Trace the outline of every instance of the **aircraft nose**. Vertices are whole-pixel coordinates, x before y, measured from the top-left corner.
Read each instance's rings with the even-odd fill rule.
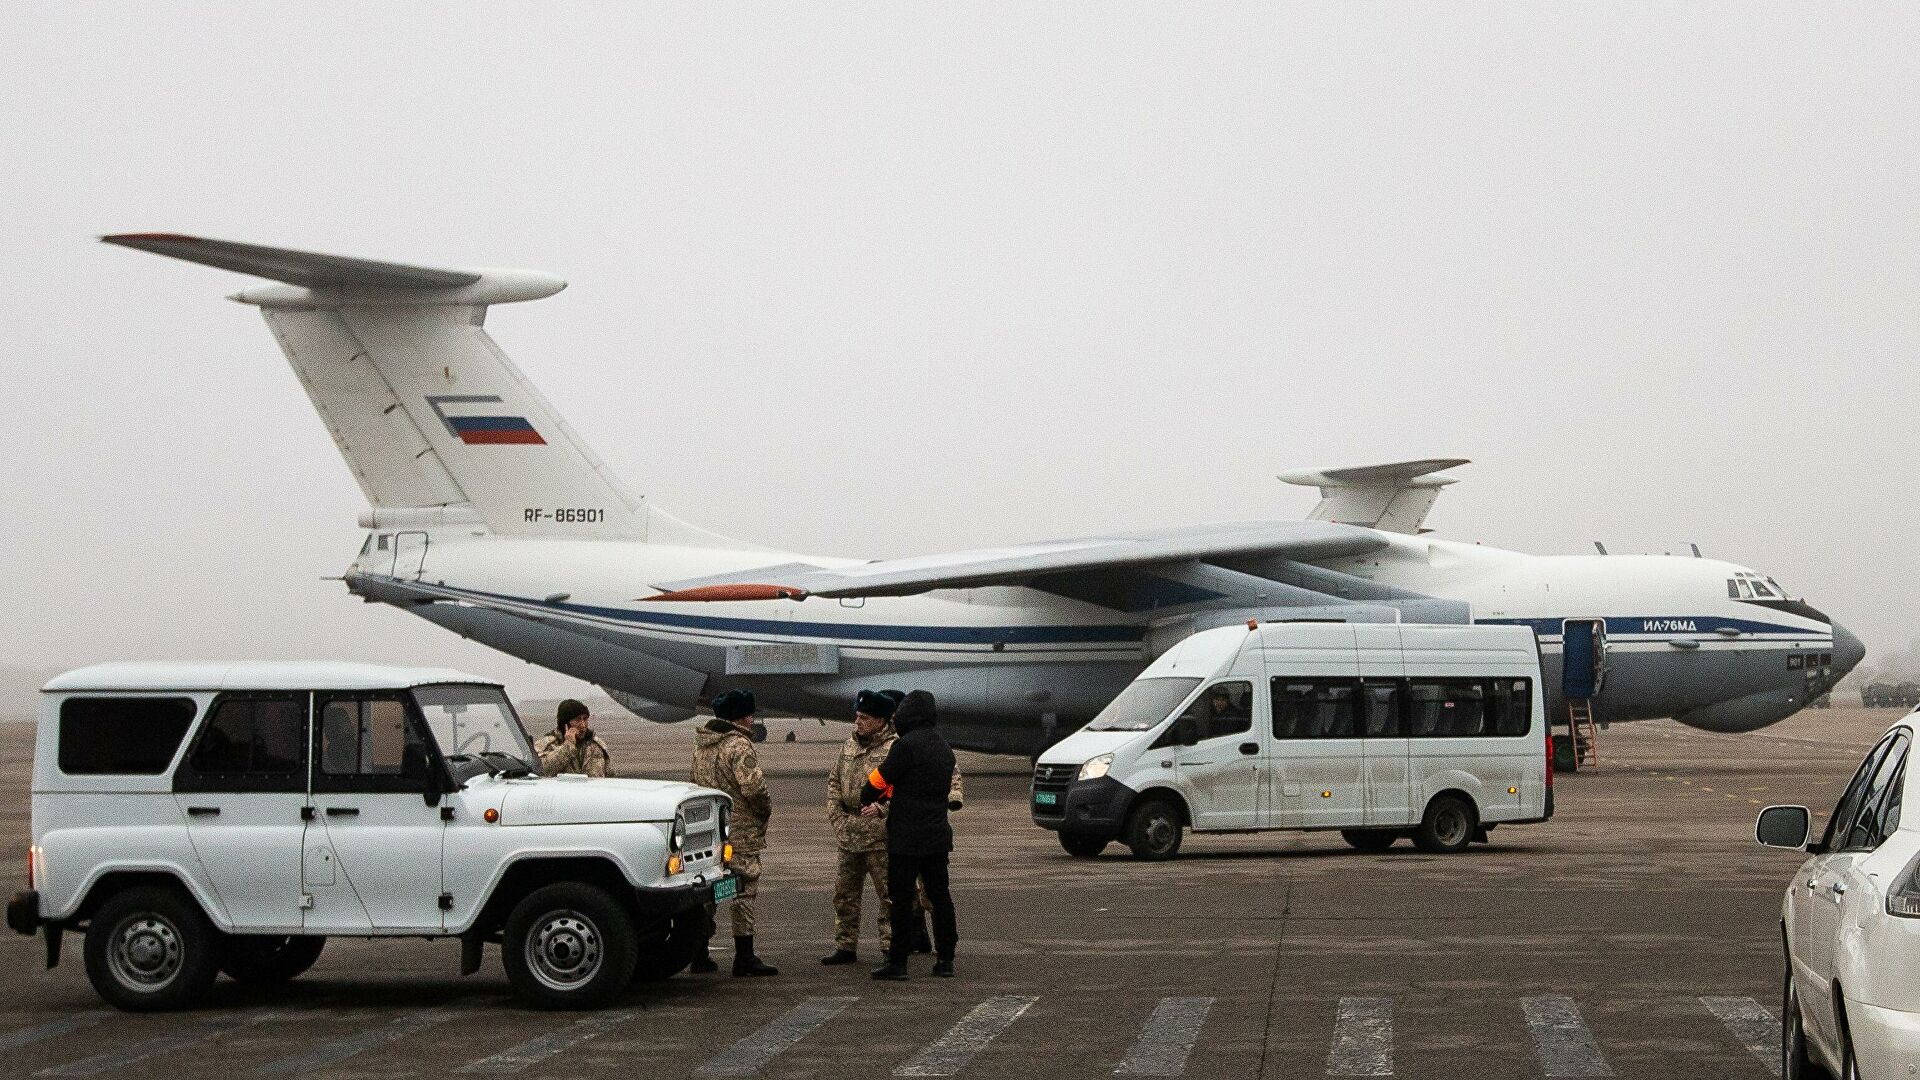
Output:
[[[1832,623],[1833,655],[1833,670],[1835,679],[1841,678],[1858,665],[1864,657],[1865,652],[1863,643],[1857,636],[1837,623]]]

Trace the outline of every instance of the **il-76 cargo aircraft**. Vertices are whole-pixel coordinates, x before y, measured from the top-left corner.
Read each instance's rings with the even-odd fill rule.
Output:
[[[859,687],[925,688],[937,694],[947,737],[960,748],[1031,755],[1089,720],[1155,656],[1196,630],[1258,619],[1517,624],[1533,627],[1543,652],[1550,710],[1580,698],[1604,722],[1669,716],[1706,731],[1743,732],[1779,721],[1824,692],[1863,657],[1860,641],[1765,574],[1702,557],[1538,556],[1431,538],[1419,528],[1456,459],[1297,472],[1280,479],[1320,487],[1323,498],[1307,520],[1209,523],[882,561],[798,555],[732,539],[676,518],[614,477],[483,329],[491,305],[544,298],[565,288],[558,278],[526,271],[436,269],[166,234],[105,236],[107,242],[273,280],[232,297],[259,308],[370,503],[365,544],[344,575],[347,589],[523,659],[599,685],[637,714],[663,723],[684,720],[723,688],[748,687],[773,710],[841,718]]]

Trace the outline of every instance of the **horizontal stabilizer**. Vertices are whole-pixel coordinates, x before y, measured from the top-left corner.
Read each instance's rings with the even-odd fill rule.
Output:
[[[1290,484],[1319,487],[1323,498],[1308,516],[1309,520],[1333,522],[1417,535],[1441,488],[1455,482],[1457,478],[1430,475],[1443,470],[1469,463],[1469,459],[1424,459],[1368,466],[1292,470],[1278,475],[1280,480]]]
[[[479,272],[439,269],[166,233],[133,233],[102,236],[104,242],[308,288],[451,289],[475,284],[482,277]]]

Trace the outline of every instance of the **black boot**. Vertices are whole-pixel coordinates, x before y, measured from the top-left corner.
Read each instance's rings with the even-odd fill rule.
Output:
[[[703,942],[695,953],[689,968],[691,974],[710,974],[718,971],[718,966],[710,957],[708,944]]]
[[[876,980],[899,981],[906,981],[909,977],[908,972],[904,964],[896,961],[889,957],[886,962],[879,967],[872,970],[871,977]]]
[[[934,951],[932,938],[929,931],[927,918],[926,914],[921,914],[912,920],[909,928],[912,936],[912,945],[911,952],[915,954],[930,954]]]
[[[955,976],[954,964],[952,958],[942,958],[936,960],[931,972],[935,977],[950,978]]]
[[[853,949],[837,948],[832,952],[821,958],[820,963],[824,965],[832,966],[848,964],[856,962],[857,958],[857,953]]]
[[[778,973],[776,968],[761,961],[754,952],[753,935],[735,937],[735,955],[732,972],[733,976],[772,976]]]

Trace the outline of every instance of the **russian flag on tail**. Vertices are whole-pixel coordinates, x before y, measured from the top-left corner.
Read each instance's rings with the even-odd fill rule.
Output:
[[[497,395],[439,395],[426,398],[429,404],[442,421],[449,433],[466,445],[546,445],[546,441],[525,417],[508,415],[449,415],[446,405],[499,404],[503,399]]]

